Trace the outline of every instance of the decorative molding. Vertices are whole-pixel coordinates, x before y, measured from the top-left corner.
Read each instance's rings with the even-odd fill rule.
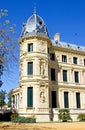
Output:
[[[46,41],[50,44],[52,44],[52,43],[49,37],[45,36],[37,35],[29,35],[31,36],[27,36],[20,38],[19,42],[20,44],[24,42],[26,40],[32,39],[36,39],[40,40],[43,39],[41,40]]]

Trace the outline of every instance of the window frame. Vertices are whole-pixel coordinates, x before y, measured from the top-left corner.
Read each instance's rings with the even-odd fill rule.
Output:
[[[55,61],[55,53],[50,53],[50,60]]]
[[[27,74],[29,75],[33,75],[33,62],[28,62],[27,65]]]
[[[78,58],[77,57],[73,57],[73,64],[78,64]]]
[[[27,107],[28,107],[32,108],[33,106],[33,87],[28,87],[27,90]]]
[[[52,81],[56,81],[56,77],[55,68],[51,68],[51,79]]]
[[[64,92],[64,108],[69,108],[69,98],[68,94],[70,94],[68,92]]]
[[[67,55],[62,55],[62,62],[67,63]]]
[[[76,108],[81,108],[81,105],[80,94],[79,92],[76,92]]]
[[[28,43],[28,52],[33,52],[33,43]]]
[[[63,82],[67,82],[68,81],[67,76],[67,70],[62,70],[63,72]]]
[[[74,79],[75,83],[79,83],[79,72],[78,71],[74,71]]]

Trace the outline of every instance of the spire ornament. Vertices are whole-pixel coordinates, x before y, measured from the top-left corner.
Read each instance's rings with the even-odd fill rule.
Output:
[[[34,3],[34,14],[36,14],[36,3]]]

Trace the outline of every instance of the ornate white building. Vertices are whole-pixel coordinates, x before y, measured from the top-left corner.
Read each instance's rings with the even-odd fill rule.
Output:
[[[34,12],[34,14],[27,20],[26,24],[23,25],[23,28],[21,37],[19,41],[20,45],[20,76],[19,87],[12,90],[12,103],[14,106],[18,111],[21,117],[22,116],[28,117],[33,116],[35,116],[38,123],[39,122],[45,122],[53,120],[53,121],[57,121],[58,119],[58,110],[64,108],[68,108],[70,111],[71,116],[74,121],[77,120],[77,115],[80,113],[84,113],[85,111],[85,47],[79,46],[72,44],[60,41],[60,35],[58,34],[55,35],[53,40],[50,39],[47,28],[42,18],[36,14],[36,12]]]

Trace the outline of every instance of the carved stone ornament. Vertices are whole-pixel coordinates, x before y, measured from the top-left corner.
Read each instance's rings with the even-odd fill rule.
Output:
[[[45,101],[45,95],[44,91],[41,91],[40,94],[40,102],[44,103]]]
[[[39,45],[39,50],[45,52],[45,46],[43,40]]]
[[[41,59],[40,62],[40,73],[43,77],[45,74],[45,60]]]
[[[45,85],[40,85],[40,102],[43,103],[44,103],[46,98],[45,97]]]

